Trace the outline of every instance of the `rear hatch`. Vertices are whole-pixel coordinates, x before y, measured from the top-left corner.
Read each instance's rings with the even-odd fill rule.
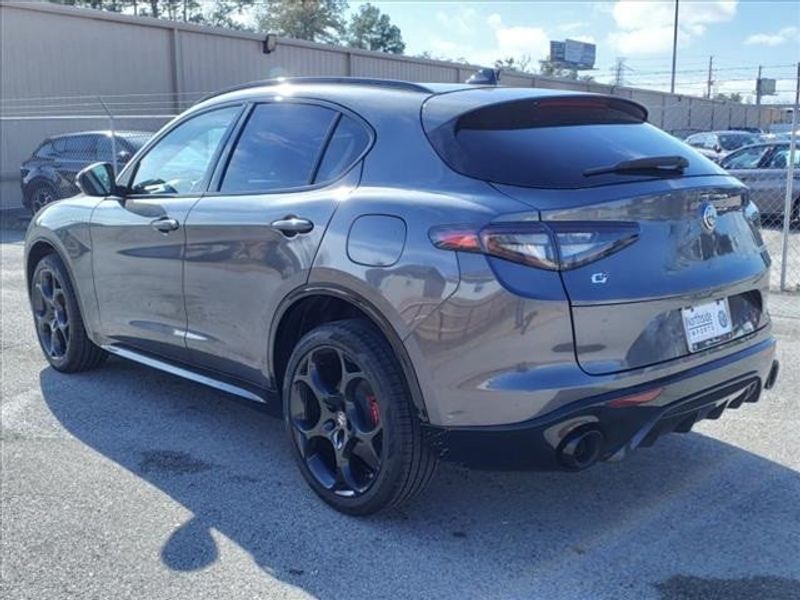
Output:
[[[572,311],[575,352],[580,366],[590,374],[608,374],[660,363],[739,340],[767,324],[764,306],[769,260],[760,235],[757,210],[748,200],[746,187],[677,139],[646,123],[646,110],[623,99],[586,95],[520,97],[516,90],[494,102],[479,102],[477,90],[446,95],[439,106],[429,100],[422,116],[430,139],[442,158],[457,172],[492,183],[498,190],[535,208],[553,247],[553,268],[559,271]],[[503,258],[489,258],[501,282],[512,271]],[[514,291],[537,297],[533,276],[529,290],[519,284],[518,267],[514,265]],[[474,96],[458,110],[458,94]],[[505,224],[504,235],[513,227]]]

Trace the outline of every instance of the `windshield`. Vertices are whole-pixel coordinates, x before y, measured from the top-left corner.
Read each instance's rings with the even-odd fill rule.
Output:
[[[153,134],[143,133],[141,134],[131,134],[123,136],[123,138],[132,148],[135,153],[137,151],[147,143]]]

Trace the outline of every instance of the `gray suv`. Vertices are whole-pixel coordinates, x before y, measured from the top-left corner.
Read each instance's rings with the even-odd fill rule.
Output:
[[[314,492],[341,512],[363,515],[408,500],[426,485],[439,458],[485,467],[579,470],[653,443],[662,433],[690,430],[695,422],[757,400],[776,380],[778,367],[766,304],[770,260],[760,236],[758,213],[742,184],[685,144],[648,124],[644,107],[623,98],[549,90],[353,79],[299,79],[250,84],[207,98],[167,125],[134,156],[115,180],[108,164],[91,165],[78,176],[83,194],[44,207],[30,224],[26,242],[27,275],[36,330],[47,360],[57,371],[72,372],[98,367],[110,353],[279,408],[300,470]]]

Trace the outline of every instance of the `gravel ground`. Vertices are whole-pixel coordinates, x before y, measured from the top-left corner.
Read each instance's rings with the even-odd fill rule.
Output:
[[[672,435],[616,464],[603,464],[581,474],[480,472],[444,465],[427,493],[409,507],[366,519],[344,518],[312,496],[293,464],[279,421],[232,397],[116,358],[98,372],[66,377],[48,368],[36,345],[24,293],[21,232],[5,230],[2,246],[2,596],[9,599],[112,598],[406,598],[556,598],[769,599],[800,598],[800,372],[800,320],[775,318],[783,370],[778,387],[757,404],[726,413],[720,421],[700,423],[692,434]]]

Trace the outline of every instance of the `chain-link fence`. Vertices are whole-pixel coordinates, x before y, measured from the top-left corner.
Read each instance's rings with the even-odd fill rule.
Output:
[[[761,122],[747,113],[748,107],[720,110],[710,101],[706,107],[694,106],[688,115],[683,105],[665,106],[657,117],[663,129],[686,142],[698,151],[717,163],[748,186],[751,200],[758,206],[761,216],[761,233],[772,260],[772,267],[770,284],[773,312],[784,313],[800,316],[800,150],[798,137],[789,118],[782,114],[776,122]]]

